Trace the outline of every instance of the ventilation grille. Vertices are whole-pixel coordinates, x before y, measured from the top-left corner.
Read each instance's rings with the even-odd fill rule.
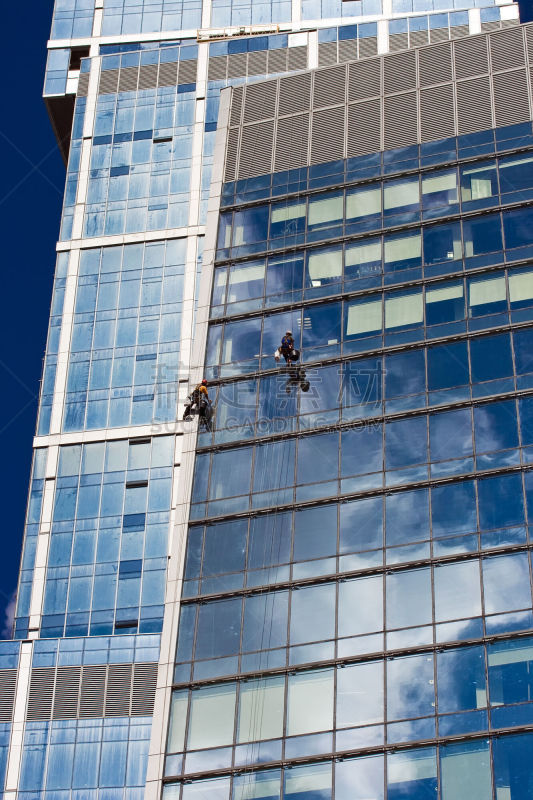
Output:
[[[190,61],[184,61],[179,63],[178,78],[178,85],[184,85],[196,83],[197,75],[197,60],[192,60]]]
[[[225,181],[233,181],[236,176],[236,170],[238,154],[239,130],[240,129],[236,128],[228,131],[227,147],[226,152],[225,175]]]
[[[146,65],[141,65],[139,69],[139,79],[138,86],[139,90],[145,90],[157,87],[158,69],[158,64],[148,64]]]
[[[430,31],[430,39],[429,39],[431,43],[437,43],[441,42],[448,41],[450,37],[450,29],[447,27],[440,28],[435,28]]]
[[[119,92],[129,92],[137,90],[137,84],[139,75],[139,71],[137,67],[128,67],[120,70],[118,89]],[[145,68],[142,66],[141,70]]]
[[[279,108],[279,112],[280,116],[306,110],[310,107],[311,73],[304,73],[299,75],[288,76],[280,79]]]
[[[208,80],[211,81],[226,80],[227,74],[227,56],[217,56],[209,59],[208,68]]]
[[[421,142],[436,140],[455,135],[455,127],[453,93],[453,84],[449,84],[421,90],[420,97]]]
[[[419,31],[411,31],[409,37],[410,47],[421,47],[429,43],[429,32],[426,30]],[[446,40],[448,37],[446,32],[446,34]]]
[[[267,51],[262,51],[258,52],[250,53],[248,55],[247,71],[249,76],[263,75],[267,73],[267,59],[268,55]]]
[[[228,56],[228,77],[229,79],[241,77],[245,77],[247,73],[247,53],[238,53]]]
[[[307,46],[299,46],[288,49],[288,60],[287,67],[289,71],[303,70],[307,68]]]
[[[389,51],[393,52],[407,49],[409,45],[408,40],[408,35],[406,31],[405,33],[391,34],[389,36]]]
[[[379,61],[365,62],[350,64],[349,68],[348,97],[349,101],[359,100],[373,96],[379,96],[381,83],[381,60]]]
[[[344,103],[345,97],[346,69],[343,65],[339,65],[332,68],[318,71],[314,73],[313,98],[313,107],[316,108],[333,105],[337,103]]]
[[[276,104],[276,95],[277,85],[273,82],[252,84],[246,87],[243,122],[244,124],[257,121],[265,118],[274,116]]]
[[[411,144],[417,141],[417,128],[416,95],[415,91],[403,94],[384,98],[384,119],[385,123],[384,134],[384,149],[391,149]]]
[[[240,124],[244,90],[243,87],[238,87],[233,91],[231,104],[230,123],[231,126],[235,126]]]
[[[106,70],[101,73],[99,85],[99,94],[117,93],[118,84],[119,70]]]
[[[495,71],[508,69],[523,66],[525,62],[524,43],[521,29],[514,29],[499,32],[489,38],[490,44],[492,68]]]
[[[284,117],[278,121],[276,141],[275,166],[275,172],[308,165],[309,119],[309,113],[290,117]]]
[[[334,42],[327,42],[319,43],[318,48],[318,63],[319,67],[331,66],[337,63],[338,59],[337,41]]]
[[[366,58],[374,56],[378,53],[377,41],[377,37],[370,37],[366,38],[360,39],[358,41],[359,54],[359,58]]]
[[[17,669],[2,669],[0,672],[0,722],[10,722],[13,714],[16,687],[17,673]]]
[[[501,26],[501,20],[494,20],[496,21],[481,22],[481,32],[489,32],[499,30]]]
[[[492,119],[490,99],[490,88],[488,76],[457,83],[458,134],[461,134],[483,130],[492,127]]]
[[[345,106],[341,106],[313,113],[313,130],[311,152],[311,164],[317,164],[342,159],[344,155],[344,124]]]
[[[267,121],[245,127],[242,131],[239,167],[239,178],[253,177],[271,172],[273,142],[274,120]]]
[[[358,56],[357,40],[343,40],[338,42],[338,59],[339,63],[343,63],[356,60]],[[326,43],[330,45],[334,43]]]
[[[461,79],[488,72],[487,42],[486,37],[474,37],[456,41],[454,44],[456,79]]]
[[[450,39],[456,39],[468,36],[469,34],[469,25],[462,25],[460,26],[452,26],[450,29]]]
[[[348,111],[347,158],[374,152],[381,149],[381,100],[378,98],[350,105]]]
[[[136,664],[46,668],[34,668],[31,673],[27,715],[28,720],[63,719],[145,715],[152,713],[157,679],[157,663]],[[12,710],[16,676],[15,671],[3,671],[15,673],[14,677],[7,679],[5,693],[8,698],[10,680],[13,686],[10,701]],[[4,696],[2,678],[0,670],[0,690]]]
[[[78,81],[77,96],[82,97],[86,97],[88,92],[89,81],[89,77],[90,77],[89,73],[80,74]]]
[[[420,50],[419,55],[419,78],[421,86],[447,82],[452,80],[452,69],[451,48],[451,44],[442,44],[429,48]]]
[[[526,121],[530,119],[530,113],[528,95],[527,79],[525,70],[521,69],[493,76],[494,101],[495,109],[495,120],[498,127]]]
[[[168,63],[161,63],[159,68],[158,79],[158,86],[160,87],[176,85],[177,82],[178,66],[177,62],[172,62]]]
[[[390,55],[384,57],[384,91],[386,94],[396,92],[416,86],[416,57],[415,52],[411,51]]]

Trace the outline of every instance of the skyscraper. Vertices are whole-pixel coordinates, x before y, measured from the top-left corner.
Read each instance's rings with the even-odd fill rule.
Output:
[[[336,794],[359,798],[409,796],[526,798],[532,777],[518,768],[528,751],[531,593],[527,531],[530,283],[531,29],[518,26],[516,4],[447,10],[373,2],[144,2],[57,0],[44,94],[68,167],[13,641],[1,643],[6,798],[149,798],[212,793],[243,798],[332,793],[333,766]],[[180,406],[205,366],[216,410],[212,432],[182,422]],[[272,355],[286,329],[293,332],[305,372],[277,368]]]

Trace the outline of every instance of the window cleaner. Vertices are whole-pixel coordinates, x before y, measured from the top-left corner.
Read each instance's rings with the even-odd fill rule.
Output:
[[[290,366],[290,364],[299,360],[300,352],[295,349],[292,331],[288,330],[283,338],[282,338],[280,347],[275,351],[274,356],[277,363],[280,359],[282,355],[285,358],[286,364]]]
[[[210,424],[213,414],[212,404],[209,398],[207,386],[207,380],[203,379],[194,389],[188,397],[186,403],[183,415],[183,420],[187,421],[191,419],[192,415],[198,414],[200,421],[207,430],[211,430]]]

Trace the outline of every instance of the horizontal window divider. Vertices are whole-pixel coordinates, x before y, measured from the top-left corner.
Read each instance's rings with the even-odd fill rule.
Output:
[[[459,409],[491,404],[492,402],[529,396],[533,394],[533,388],[525,389],[502,393],[435,406],[405,410],[389,414],[381,414],[357,420],[347,420],[315,428],[267,435],[263,437],[258,436],[196,448],[197,454],[211,452],[219,452],[249,445],[261,444],[292,439],[298,439],[324,433],[362,428],[381,423]],[[453,459],[445,459],[449,461]]]
[[[288,768],[308,764],[323,763],[329,761],[339,761],[358,756],[375,755],[405,751],[422,747],[435,746],[494,738],[515,734],[533,732],[533,724],[510,727],[494,730],[431,738],[399,743],[381,745],[372,747],[331,752],[322,754],[291,759],[285,759],[246,766],[191,773],[185,775],[167,776],[163,778],[163,784],[176,783],[188,783],[200,778],[235,776],[242,774],[253,774],[267,769]]]
[[[307,362],[298,362],[297,366],[310,369],[344,363],[361,359],[366,359],[381,355],[386,355],[429,347],[437,345],[482,338],[494,334],[524,329],[533,326],[533,319],[522,322],[512,322],[512,323],[464,333],[458,333],[448,336],[437,337],[430,340],[423,339],[412,342],[375,348],[359,352]],[[210,386],[225,385],[280,374],[280,366],[268,369],[257,370],[253,372],[225,377],[214,377],[209,380]],[[205,365],[205,369],[221,367],[225,365]]]
[[[500,151],[447,161],[436,164],[416,167],[408,170],[404,169],[397,171],[365,178],[332,184],[326,187],[322,186],[315,189],[306,189],[302,191],[267,197],[256,200],[221,206],[221,212],[240,210],[259,206],[268,203],[274,203],[285,200],[299,199],[345,188],[363,187],[375,183],[401,177],[434,172],[459,166],[472,164],[492,160],[501,156],[533,152],[533,145],[521,147],[514,147],[504,151]],[[280,173],[264,173],[275,175]],[[375,151],[385,153],[390,151]]]
[[[317,249],[338,244],[345,244],[354,243],[387,234],[398,234],[415,230],[420,230],[440,224],[445,224],[475,217],[480,217],[499,212],[529,207],[533,204],[532,200],[522,200],[513,203],[503,204],[499,201],[489,208],[462,211],[457,213],[428,220],[419,220],[398,225],[385,226],[369,230],[356,234],[348,234],[315,242],[303,243],[299,246],[285,247],[281,245],[278,249],[265,250],[239,257],[240,256],[217,260],[215,255],[214,267],[236,264],[268,257],[275,257],[289,253],[293,254]]]
[[[519,552],[526,552],[533,551],[533,544],[505,545],[499,548],[491,548],[443,556],[431,557],[392,564],[371,567],[364,569],[344,571],[340,573],[334,573],[285,581],[223,592],[200,595],[181,599],[181,605],[203,604],[217,600],[266,594],[285,589],[297,589],[327,583],[335,582],[342,583],[348,580],[376,575],[386,575],[426,567],[457,563],[474,559]]]
[[[334,658],[281,667],[253,671],[222,676],[218,678],[208,678],[173,684],[172,689],[192,689],[235,682],[242,683],[259,678],[286,675],[331,667],[341,667],[361,663],[365,663],[380,660],[388,660],[413,655],[433,654],[455,649],[530,638],[533,634],[531,630],[517,632],[493,634],[486,636],[415,646]]]
[[[344,503],[354,499],[359,499],[400,493],[407,490],[436,487],[476,479],[529,471],[533,470],[533,464],[516,465],[476,471],[438,478],[434,478],[386,487],[325,497],[318,499],[281,504],[263,509],[252,509],[242,512],[211,516],[190,520],[188,524],[196,526],[210,524],[215,522],[254,517],[274,512],[311,508],[334,502]]]

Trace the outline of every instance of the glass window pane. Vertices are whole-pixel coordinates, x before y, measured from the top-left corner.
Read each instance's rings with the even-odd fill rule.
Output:
[[[343,217],[343,194],[339,193],[334,194],[320,195],[315,198],[311,197],[309,200],[308,219],[308,226],[309,230],[315,230],[326,229],[336,224],[341,224]]]
[[[476,500],[475,496],[474,483],[470,481],[447,486],[435,487],[431,490],[432,527],[434,536],[444,536],[456,533],[475,531],[477,527]]]
[[[381,253],[382,247],[380,238],[372,240],[368,240],[363,244],[356,244],[347,246],[345,252],[345,279],[356,278],[381,273]]]
[[[429,654],[392,659],[387,662],[387,719],[391,720],[418,717],[434,714],[434,681],[433,656]]]
[[[468,165],[460,167],[461,177],[461,198],[463,202],[480,201],[491,197],[497,195],[498,191],[497,175],[496,170],[496,162],[493,160],[480,164]]]
[[[503,217],[505,241],[506,248],[514,248],[532,244],[531,232],[533,224],[533,209],[527,208],[504,212]]]
[[[362,217],[381,214],[381,186],[364,189],[360,189],[348,190],[346,194],[346,221],[357,220]]]
[[[480,577],[478,560],[461,563],[437,566],[434,571],[435,589],[435,618],[437,622],[453,619],[466,618],[481,615]]]
[[[313,287],[319,286],[338,281],[342,275],[342,248],[326,248],[315,251],[310,251],[307,255],[307,284]]]
[[[335,584],[325,584],[324,585],[307,587],[292,592],[291,599],[291,611],[290,636],[291,644],[295,644],[330,639],[335,635]]]
[[[419,204],[419,184],[418,175],[416,177],[387,182],[384,185],[384,210],[386,215],[394,214],[406,210],[413,210],[417,208]]]
[[[263,292],[264,284],[265,265],[264,260],[247,264],[230,267],[227,300],[229,302],[234,302],[251,298],[262,296]]]
[[[260,206],[249,209],[235,212],[234,216],[233,237],[232,244],[234,247],[243,245],[266,241],[268,230],[268,226],[269,206]]]
[[[468,288],[469,316],[474,317],[497,312],[505,310],[507,306],[505,277],[501,277],[470,280]]]
[[[481,708],[485,708],[487,704],[487,692],[486,687],[484,649],[480,647],[469,647],[445,651],[437,654],[438,696],[438,703],[439,713],[446,713]]]
[[[349,759],[335,763],[335,800],[383,800],[384,794],[384,758],[381,754],[376,756]]]
[[[421,233],[410,233],[408,234],[390,236],[386,236],[384,240],[384,267],[385,271],[398,271],[409,268],[416,267],[421,265]]]
[[[495,738],[493,742],[493,749],[494,769],[497,798],[506,798],[506,800],[529,800],[533,795],[533,771],[531,767],[531,760],[533,752],[533,733],[525,733],[525,734]]]
[[[511,308],[518,308],[530,306],[533,300],[533,271],[529,270],[514,271],[509,274],[509,289]]]
[[[454,260],[460,259],[462,254],[461,235],[460,226],[458,222],[444,225],[439,225],[428,227],[423,229],[424,252],[424,264],[429,265]]]
[[[345,337],[366,335],[370,333],[382,332],[382,304],[380,299],[375,301],[363,302],[357,301],[347,304]]]
[[[383,547],[383,504],[381,498],[369,498],[340,504],[340,537],[339,550],[342,554]]]
[[[469,380],[468,353],[466,341],[429,348],[427,349],[428,375],[428,391],[436,390],[468,384]]]
[[[457,182],[457,173],[455,169],[447,171],[440,171],[426,176],[422,175],[422,200],[424,209],[432,209],[453,204],[458,201]]]
[[[167,752],[171,753],[183,751],[187,717],[188,695],[188,690],[174,692],[172,696],[172,702],[170,714],[169,729],[167,748]]]
[[[333,707],[334,669],[305,672],[289,676],[288,688],[287,709],[287,735],[296,735],[329,730],[333,728]]]
[[[233,800],[278,800],[280,793],[280,780],[281,774],[280,770],[263,771],[253,772],[235,776],[233,780]]]
[[[441,780],[441,788],[442,800],[485,800],[492,797],[492,787],[489,750],[487,741],[476,741],[472,742],[449,745],[440,748]]]
[[[425,416],[419,417],[409,418],[387,423],[385,427],[385,457],[386,469],[393,469],[427,462],[427,420]]]
[[[199,607],[196,645],[196,658],[208,658],[236,654],[239,648],[241,614],[242,610],[242,601],[240,597],[206,604]]]
[[[411,327],[416,325],[420,325],[423,321],[423,301],[422,292],[420,290],[408,294],[388,296],[385,301],[385,327],[389,329],[401,327]]]
[[[426,488],[412,491],[402,492],[386,496],[386,542],[387,546],[401,545],[430,538],[429,527],[429,494]]]
[[[337,727],[348,727],[354,725],[364,725],[383,722],[384,706],[383,662],[369,662],[345,667],[337,670],[337,712],[336,723]]]
[[[472,417],[470,409],[460,409],[458,410],[429,415],[429,426],[431,461],[438,461],[456,458],[462,458],[473,453],[472,433]]]
[[[407,797],[411,800],[422,800],[422,798],[436,797],[437,787],[437,773],[436,752],[434,748],[426,748],[389,754],[387,758],[388,800],[399,800]]]
[[[214,747],[231,743],[233,739],[235,704],[235,684],[225,684],[217,686],[204,688],[192,692],[188,742],[189,749]]]
[[[284,793],[283,795],[285,800],[319,800],[329,800],[331,793],[332,770],[331,763],[326,762],[325,764],[312,764],[304,766],[298,766],[284,772],[285,777],[284,782]]]
[[[486,253],[502,250],[503,245],[502,239],[500,214],[494,214],[463,221],[464,253],[466,257],[471,257]]]
[[[531,154],[525,154],[499,158],[499,164],[500,182],[502,194],[533,187],[533,159]]]
[[[306,202],[303,200],[274,204],[271,211],[270,232],[270,237],[277,238],[291,236],[304,230],[305,226]]]
[[[483,559],[483,576],[485,609],[486,613],[495,613],[527,608],[531,608],[531,592],[529,568],[529,560],[526,553],[518,553],[505,556]]]
[[[399,572],[388,575],[386,579],[387,601],[387,628],[398,628],[422,625],[432,622],[431,576],[430,569],[425,569]]]
[[[254,741],[280,737],[283,733],[283,722],[285,677],[276,677],[267,679],[250,681],[241,684],[239,704],[238,731],[238,742]]]
[[[338,635],[342,637],[379,631],[383,629],[383,580],[381,576],[373,576],[365,578],[350,580],[339,584],[339,606]],[[353,610],[357,609],[356,615]]]

